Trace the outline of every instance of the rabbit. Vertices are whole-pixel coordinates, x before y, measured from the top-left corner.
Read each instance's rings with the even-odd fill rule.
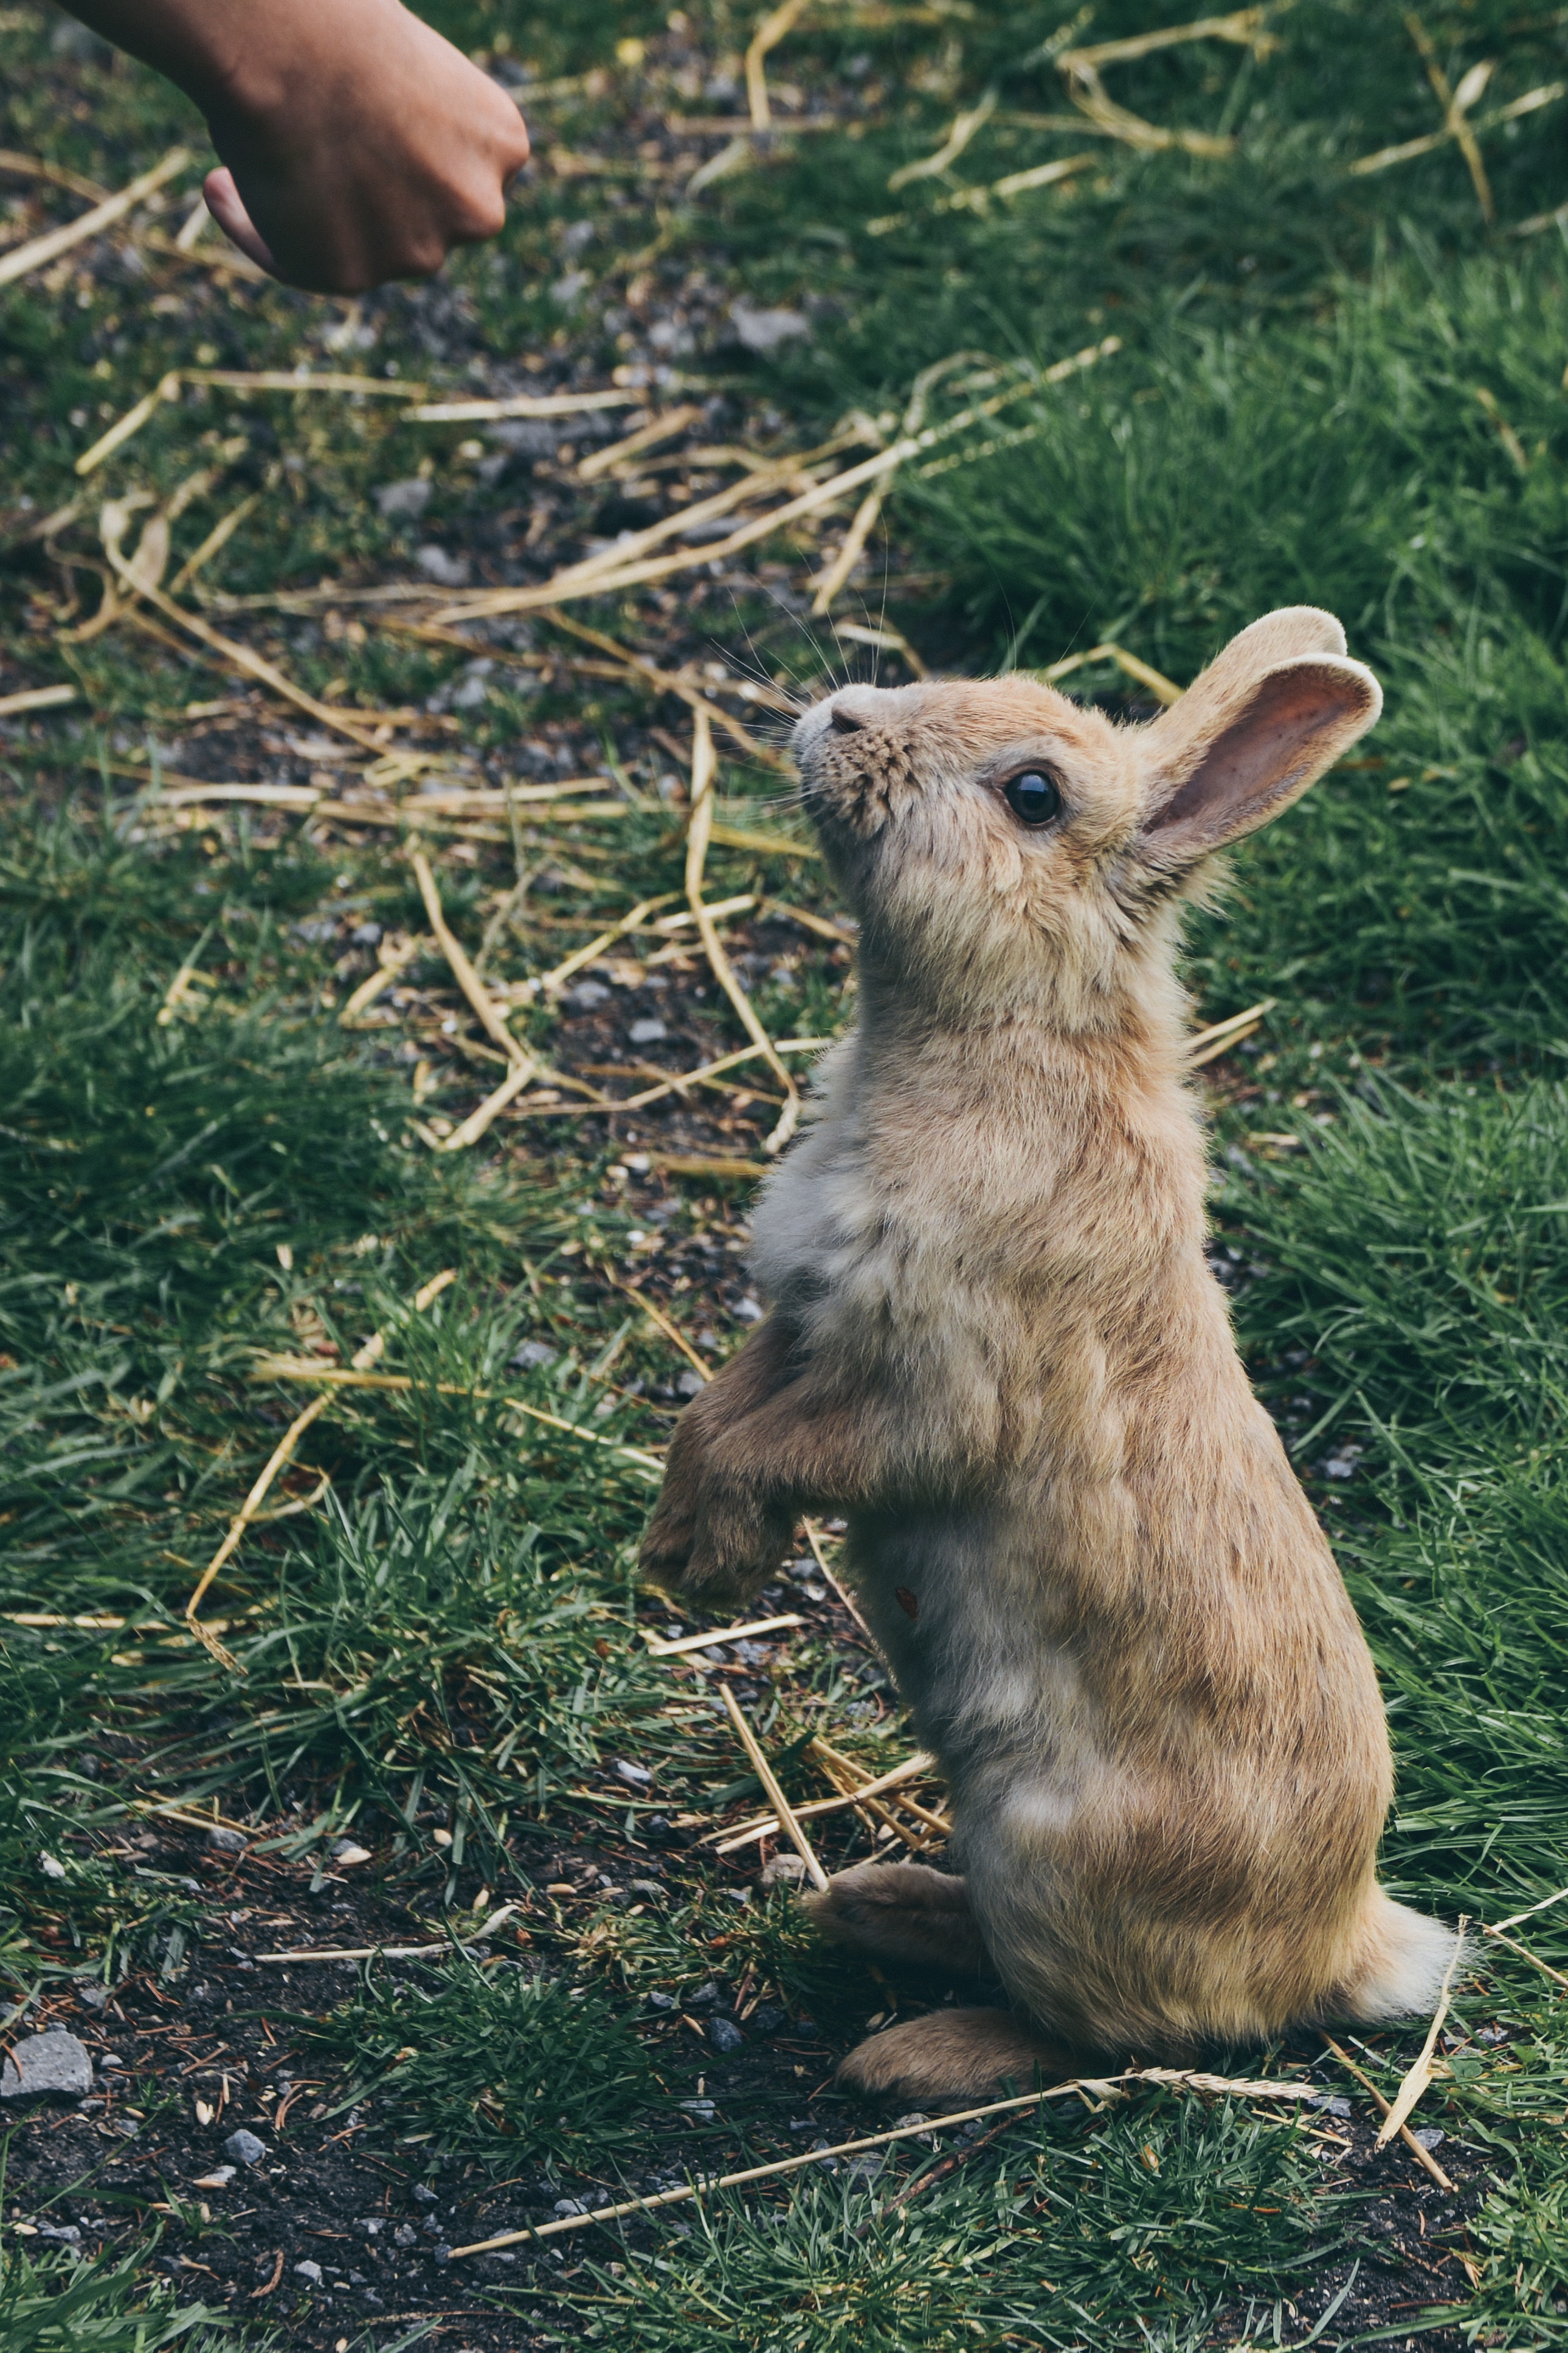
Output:
[[[803,1511],[847,1515],[847,1569],[924,1744],[948,1778],[962,1878],[916,1863],[854,1865],[806,1902],[824,1931],[869,1957],[1000,1979],[1011,2009],[942,2008],[863,2042],[840,2073],[863,2091],[963,2097],[1102,2054],[1172,2063],[1331,2018],[1375,2023],[1431,2010],[1458,1953],[1453,1931],[1389,1899],[1374,1873],[1393,1767],[1374,1668],[1333,1557],[1237,1353],[1226,1298],[1205,1262],[1205,1149],[1183,1059],[1187,1001],[1174,974],[1182,907],[1213,884],[1215,852],[1281,814],[1376,721],[1382,692],[1330,614],[1295,607],[1255,621],[1152,723],[1121,725],[1029,679],[839,689],[805,712],[793,736],[804,801],[859,924],[858,1019],[820,1065],[817,1113],[762,1190],[752,1262],[771,1311],[678,1423],[643,1556],[646,1573],[703,1599],[742,1599],[778,1568]]]

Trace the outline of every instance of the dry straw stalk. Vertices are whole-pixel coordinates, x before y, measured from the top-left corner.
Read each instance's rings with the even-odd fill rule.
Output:
[[[258,1515],[272,1482],[292,1455],[300,1437],[330,1403],[331,1389],[325,1389],[286,1430],[184,1606],[185,1626],[218,1662],[236,1672],[238,1665],[196,1615],[206,1592]],[[448,1268],[415,1293],[414,1311],[423,1313],[456,1279],[456,1270]],[[351,1359],[355,1371],[362,1374],[377,1362],[384,1351],[386,1332],[378,1330]]]
[[[828,1878],[728,1683],[721,1685],[721,1696],[730,1718],[773,1808],[781,1827],[797,1851],[815,1886],[821,1891],[828,1886]]]
[[[187,167],[192,159],[187,150],[178,146],[168,153],[156,166],[134,179],[123,191],[102,201],[73,222],[0,255],[0,286],[12,283],[37,271],[108,228]]]
[[[1049,2100],[1098,2095],[1102,2100],[1121,2094],[1124,2088],[1143,2084],[1209,2096],[1307,2100],[1314,2096],[1313,2085],[1274,2079],[1237,2079],[1190,2071],[1153,2068],[1131,2069],[1103,2078],[1079,2078],[1026,2094],[889,2129],[844,2143],[599,2209],[589,2213],[566,2217],[452,2249],[454,2259],[523,2242],[546,2240],[570,2231],[618,2221],[729,2189],[785,2176],[804,2168],[993,2116],[1019,2113]]]

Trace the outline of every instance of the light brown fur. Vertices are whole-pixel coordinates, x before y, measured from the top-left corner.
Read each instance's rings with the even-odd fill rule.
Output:
[[[802,1510],[837,1508],[849,1517],[848,1561],[866,1612],[951,1786],[968,1914],[951,1918],[950,1965],[968,1969],[977,1942],[1044,2043],[998,2012],[944,2012],[862,2047],[848,2064],[856,2081],[965,2093],[1058,2048],[1173,2060],[1324,2015],[1383,2018],[1428,2008],[1452,1947],[1450,1932],[1393,1904],[1375,1883],[1374,1853],[1392,1785],[1386,1734],[1371,1661],[1331,1554],[1237,1355],[1224,1298],[1205,1263],[1205,1147],[1181,1064],[1186,1006],[1173,972],[1181,901],[1200,890],[1214,851],[1286,808],[1376,717],[1381,696],[1329,615],[1297,607],[1255,624],[1152,726],[1124,729],[1028,681],[843,691],[806,715],[795,735],[805,800],[862,924],[858,1023],[823,1064],[820,1113],[771,1180],[757,1215],[755,1262],[773,1312],[680,1422],[643,1556],[651,1573],[714,1598],[745,1596],[777,1567]],[[931,1891],[895,1866],[872,1903],[863,1865],[813,1903],[825,1927],[884,1957],[932,1949]],[[1034,830],[1013,816],[1003,788],[1027,769],[1060,784],[1060,818]]]

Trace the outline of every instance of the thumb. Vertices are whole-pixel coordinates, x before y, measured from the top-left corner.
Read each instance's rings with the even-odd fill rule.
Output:
[[[237,189],[232,171],[225,166],[211,171],[205,183],[204,195],[210,214],[230,241],[243,253],[275,277],[280,274],[273,254],[256,229]]]

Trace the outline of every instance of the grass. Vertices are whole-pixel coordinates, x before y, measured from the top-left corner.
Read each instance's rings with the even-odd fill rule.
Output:
[[[513,1971],[490,1978],[469,1962],[458,1958],[424,1986],[372,1987],[303,2031],[311,2049],[353,2073],[344,2106],[378,2095],[382,2107],[436,2144],[433,2154],[451,2158],[474,2157],[496,2173],[517,2163],[612,2165],[637,2136],[627,2116],[652,2094],[651,2068],[626,2022],[595,1985],[572,1987]]]
[[[885,2191],[861,2179],[815,2184],[783,2207],[719,2207],[700,2217],[691,2237],[665,2260],[631,2265],[618,2280],[601,2270],[589,2337],[658,2349],[721,2342],[760,2351],[858,2346],[883,2353],[975,2342],[1175,2348],[1204,2345],[1223,2300],[1269,2305],[1318,2231],[1310,2162],[1295,2135],[1223,2105],[1200,2123],[1189,2108],[1161,2100],[1096,2131],[1080,2125],[1010,2134],[1007,2153],[973,2159],[911,2211],[881,2211]],[[1137,2280],[1140,2312],[1128,2307],[1129,2274]]]
[[[172,1872],[127,1867],[112,1842],[129,1815],[213,1802],[320,1882],[342,1835],[373,1845],[386,1885],[432,1921],[478,1918],[480,1886],[499,1892],[553,1840],[609,1828],[642,1852],[647,1814],[712,1811],[742,1795],[729,1736],[695,1686],[672,1687],[635,1635],[635,1546],[651,1482],[598,1440],[657,1445],[676,1399],[668,1345],[606,1278],[651,1280],[683,1250],[721,1257],[743,1196],[712,1176],[677,1179],[652,1257],[625,1140],[548,1123],[433,1153],[419,1134],[445,1103],[467,1110],[489,1066],[458,1058],[440,966],[415,962],[402,1027],[345,1031],[336,1012],[369,964],[353,929],[423,923],[398,845],[244,812],[178,830],[143,796],[232,680],[124,628],[73,636],[96,611],[101,571],[92,503],[44,550],[33,528],[79,493],[82,447],[170,367],[392,366],[448,392],[485,389],[499,354],[596,381],[617,366],[672,366],[714,404],[710,431],[802,446],[850,409],[896,418],[919,372],[960,352],[1039,366],[1114,331],[1121,348],[891,487],[889,526],[843,607],[934,663],[1038,668],[1108,639],[1184,682],[1237,626],[1300,598],[1341,613],[1388,707],[1362,755],[1238,856],[1228,895],[1193,923],[1189,975],[1206,1018],[1271,997],[1242,1052],[1215,1068],[1237,1329],[1279,1416],[1373,1641],[1399,1766],[1384,1874],[1407,1901],[1500,1919],[1566,1880],[1563,242],[1558,107],[1482,136],[1497,227],[1453,144],[1368,176],[1346,166],[1441,121],[1400,12],[1298,0],[1267,52],[1207,39],[1106,65],[1115,102],[1159,125],[1233,138],[1221,154],[1145,149],[1028,119],[1070,111],[1058,55],[1183,13],[1121,0],[1063,26],[1056,12],[823,8],[770,61],[841,127],[782,137],[697,197],[635,164],[660,114],[736,109],[739,56],[755,27],[722,0],[535,22],[507,0],[429,13],[492,58],[575,86],[530,102],[542,143],[605,166],[540,172],[503,239],[351,311],[199,274],[151,279],[116,247],[0,297],[0,687],[74,679],[86,713],[0,739],[0,1959],[14,1994],[145,1969],[176,1987],[216,1938],[211,1905]],[[1294,2126],[1142,2096],[1134,2107],[1016,2128],[891,2214],[902,2164],[715,2204],[552,2306],[551,2331],[679,2348],[1568,2342],[1568,2038],[1558,1988],[1523,1958],[1481,1945],[1423,2111],[1479,2168],[1468,2271],[1330,2306],[1358,2261],[1364,2279],[1390,2251],[1354,2193]],[[629,2021],[651,1990],[777,1993],[837,2046],[885,1994],[802,1928],[785,1897],[736,1907],[718,1873],[687,1858],[678,1888],[642,1909],[556,1915],[530,1959],[542,1967],[374,1980],[300,2026],[380,2145],[413,2132],[482,2175],[532,2164],[618,2178],[647,2138],[649,2081]],[[243,497],[251,517],[202,576],[209,591],[264,598],[323,578],[407,577],[424,543],[517,563],[523,522],[557,537],[626,527],[573,505],[569,465],[403,420],[395,404],[187,392],[93,481],[166,499],[196,468],[211,477],[174,522],[174,563]],[[596,743],[635,796],[616,826],[444,842],[443,896],[496,978],[548,968],[637,897],[680,888],[682,845],[664,783],[679,704],[565,668],[563,636],[528,623],[479,702],[448,707],[449,742],[495,779]],[[119,185],[194,125],[151,76],[51,47],[51,20],[5,11],[3,143]],[[839,662],[870,664],[798,609],[821,546],[782,543],[745,584],[578,609],[629,643],[679,628],[811,689]],[[215,2313],[149,2299],[142,2254],[6,2258],[5,2341],[201,2344]],[[347,604],[264,616],[256,641],[315,695],[419,706],[459,683],[462,657]],[[406,1392],[348,1388],[314,1425],[208,1602],[232,1672],[186,1633],[181,1613],[203,1567],[309,1388],[252,1377],[258,1354],[343,1361],[375,1330]],[[1478,113],[1563,75],[1563,26],[1480,0],[1429,13],[1450,85],[1491,60]],[[841,1654],[759,1675],[756,1712],[795,1790],[811,1731],[901,1754]],[[826,1035],[842,1019],[844,967],[811,935],[758,964],[754,998],[776,1034]],[[718,849],[713,888],[833,912],[802,861]],[[767,356],[724,341],[734,296],[799,310],[810,329]],[[1092,168],[982,209],[953,197],[1050,158],[1089,150]],[[746,824],[783,828],[777,776],[728,762],[724,793]],[[931,154],[961,109],[996,103],[956,164],[890,191],[898,168]],[[658,1294],[676,1317],[741,1332],[712,1285]],[[774,2147],[782,2093],[735,2095],[738,2129]],[[561,1010],[535,999],[515,1024],[546,1057],[564,1050]],[[1140,713],[1109,662],[1067,682],[1123,715]],[[1568,1905],[1517,1933],[1568,1968]],[[251,731],[256,768],[282,765],[293,718]],[[189,742],[181,765],[224,776],[222,730]],[[372,492],[428,483],[423,511],[401,522]],[[1389,2088],[1408,2046],[1387,2036],[1361,2059]],[[615,1759],[655,1773],[653,1799],[616,1777]],[[436,1272],[458,1279],[426,1312],[409,1303]]]
[[[7,2252],[0,2274],[0,2325],[6,2347],[17,2353],[160,2353],[177,2345],[183,2353],[212,2353],[235,2342],[223,2314],[200,2304],[180,2306],[165,2286],[146,2287],[136,2263],[78,2258],[73,2250],[58,2248],[35,2258],[23,2244]],[[251,2332],[250,2344],[259,2353],[266,2340],[260,2332]]]

